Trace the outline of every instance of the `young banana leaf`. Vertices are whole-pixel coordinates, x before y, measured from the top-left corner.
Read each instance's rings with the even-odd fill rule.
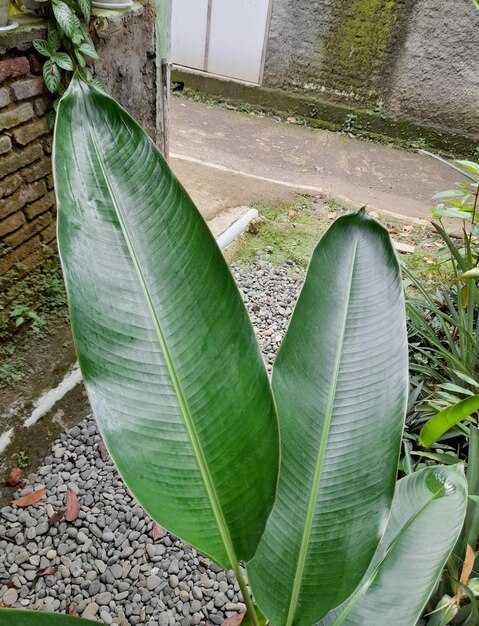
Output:
[[[114,100],[76,76],[59,106],[54,143],[54,172],[58,206],[58,241],[69,302],[73,333],[81,369],[95,417],[115,464],[137,500],[154,519],[224,567],[238,569],[238,561],[252,558],[274,500],[277,477],[279,448],[276,413],[264,364],[248,316],[233,278],[204,220],[148,136]]]
[[[274,366],[272,382],[280,422],[282,457],[277,498],[256,555],[248,567],[249,578],[260,608],[274,626],[311,626],[350,595],[366,572],[386,525],[395,487],[397,464],[406,405],[408,376],[406,327],[401,277],[397,258],[385,229],[362,210],[358,213],[338,219],[321,240],[314,253],[300,297]]]
[[[463,466],[459,464],[450,467],[439,466],[428,468],[407,476],[399,481],[386,531],[365,577],[351,597],[340,607],[329,614],[321,621],[320,626],[369,626],[378,622],[390,626],[413,626],[418,620],[460,532],[464,519],[467,500],[467,487]]]

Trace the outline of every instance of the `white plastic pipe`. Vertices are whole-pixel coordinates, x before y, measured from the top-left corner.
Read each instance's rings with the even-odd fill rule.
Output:
[[[225,231],[217,238],[217,243],[222,250],[235,240],[248,226],[253,220],[258,218],[258,213],[257,209],[249,209],[244,215],[237,220]]]

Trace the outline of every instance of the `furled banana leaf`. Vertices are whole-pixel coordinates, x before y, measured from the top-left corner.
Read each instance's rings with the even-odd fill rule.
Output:
[[[377,552],[365,577],[351,597],[340,607],[329,614],[321,621],[320,626],[370,626],[375,623],[391,626],[413,626],[419,618],[462,528],[467,502],[467,487],[462,464],[452,466],[438,466],[425,469],[401,479],[398,483],[389,521]]]
[[[28,611],[17,609],[4,609],[0,608],[0,626],[92,626],[98,623],[76,617],[60,614],[54,614],[37,611]]]
[[[408,373],[405,314],[399,264],[386,230],[363,211],[337,220],[322,239],[315,250],[299,300],[273,370],[273,391],[277,405],[282,441],[282,458],[277,498],[256,555],[247,569],[260,608],[274,626],[311,625],[348,597],[363,577],[385,528],[393,495],[406,402]]]
[[[59,107],[54,144],[54,170],[58,204],[58,240],[69,302],[73,332],[82,373],[97,422],[114,461],[131,492],[154,519],[226,568],[253,556],[274,499],[279,451],[276,415],[267,376],[255,337],[236,285],[208,227],[150,139],[115,101],[75,76]]]

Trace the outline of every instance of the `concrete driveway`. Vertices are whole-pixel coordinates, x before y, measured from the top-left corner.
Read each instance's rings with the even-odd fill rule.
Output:
[[[208,220],[224,208],[257,202],[266,203],[289,200],[294,192],[329,195],[347,206],[368,206],[371,210],[392,212],[409,218],[430,218],[430,198],[437,192],[449,188],[461,177],[443,164],[420,154],[411,153],[386,145],[366,141],[323,130],[314,129],[273,119],[199,103],[180,97],[173,97],[171,103],[171,165]]]

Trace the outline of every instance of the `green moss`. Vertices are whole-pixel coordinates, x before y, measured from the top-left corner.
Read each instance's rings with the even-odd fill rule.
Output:
[[[374,101],[377,96],[378,84],[381,70],[386,61],[387,54],[390,48],[394,27],[398,19],[395,0],[337,0],[334,21],[328,39],[326,49],[328,53],[328,66],[334,70],[331,76],[335,88],[352,88],[370,101]]]

